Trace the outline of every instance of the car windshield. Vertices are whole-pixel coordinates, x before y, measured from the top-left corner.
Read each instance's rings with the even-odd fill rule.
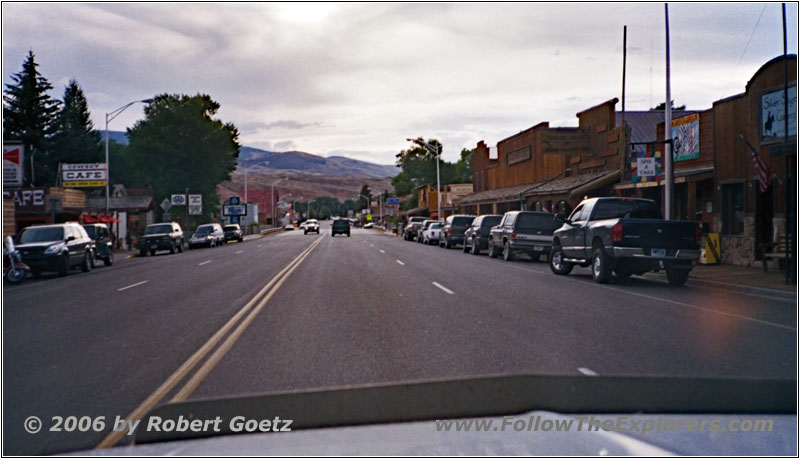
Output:
[[[616,200],[600,200],[595,206],[592,216],[593,220],[621,218],[648,219],[663,219],[660,209],[651,201],[638,201],[632,200],[628,201]]]
[[[148,226],[145,230],[145,234],[161,234],[168,233],[172,232],[172,225],[156,225]]]
[[[43,227],[41,228],[28,228],[20,235],[20,242],[24,244],[27,243],[43,242],[60,241],[64,241],[64,231],[62,227]]]
[[[483,456],[761,455],[798,457],[797,394],[776,390],[775,382],[797,384],[799,351],[797,102],[800,2],[278,1],[16,1],[2,1],[3,137],[3,232],[20,250],[5,257],[2,297],[2,456],[76,455]],[[654,416],[654,432],[627,432],[619,428],[545,432],[540,422],[597,415]],[[704,419],[723,414],[741,421],[774,421],[775,431],[701,430]],[[181,422],[214,421],[220,409],[255,422],[255,431],[230,439],[229,418],[196,431]],[[284,416],[284,408],[301,432],[260,434],[260,421]],[[168,440],[185,433],[187,442],[146,443],[147,433]],[[276,396],[264,410],[249,397]],[[796,443],[795,451],[770,451],[769,445]],[[730,381],[746,381],[748,390],[731,391]],[[508,377],[514,384],[493,386],[494,377]],[[715,390],[688,392],[698,381]],[[765,398],[779,406],[762,414]],[[160,430],[148,424],[161,412]],[[644,389],[658,385],[661,398]]]
[[[550,214],[542,214],[520,213],[517,217],[516,222],[517,228],[524,229],[535,229],[540,230],[553,231],[562,225],[554,219],[554,215]]]

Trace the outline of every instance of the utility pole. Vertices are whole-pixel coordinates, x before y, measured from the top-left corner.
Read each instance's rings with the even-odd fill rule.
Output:
[[[665,169],[665,194],[664,198],[665,206],[665,220],[671,220],[673,216],[673,196],[674,192],[673,188],[674,178],[673,170],[672,133],[671,91],[670,86],[670,48],[669,31],[668,4],[665,3],[666,48],[666,90],[664,140],[665,140],[665,155],[664,159]]]

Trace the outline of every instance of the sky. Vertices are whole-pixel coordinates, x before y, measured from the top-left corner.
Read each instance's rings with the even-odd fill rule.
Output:
[[[208,94],[222,105],[217,117],[238,127],[242,145],[276,151],[296,150],[326,156],[336,155],[390,165],[399,151],[408,147],[407,137],[441,140],[444,160],[457,161],[462,148],[473,148],[481,139],[489,145],[546,120],[551,127],[577,126],[576,113],[615,97],[622,99],[623,25],[627,25],[626,110],[645,110],[665,100],[665,15],[663,3],[204,3],[2,3],[2,77],[5,88],[32,49],[42,74],[54,87],[51,96],[61,99],[67,83],[74,78],[86,93],[95,128],[105,129],[104,115],[132,101],[164,94]],[[706,110],[716,100],[743,92],[748,81],[764,63],[783,53],[781,3],[670,3],[669,8],[671,70],[671,92],[676,104]],[[109,130],[123,131],[143,116],[141,104],[135,104],[110,123]],[[797,3],[787,7],[788,52],[797,54]]]

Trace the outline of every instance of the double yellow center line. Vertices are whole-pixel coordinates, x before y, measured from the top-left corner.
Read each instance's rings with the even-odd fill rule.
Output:
[[[235,343],[259,313],[287,279],[317,245],[321,242],[323,238],[319,237],[276,275],[243,307],[221,328],[171,375],[126,418],[127,422],[140,420],[160,401],[190,373],[202,360],[228,333],[231,329],[236,328],[213,353],[193,376],[188,380],[172,399],[171,402],[179,402],[187,399],[208,375]],[[115,431],[108,434],[95,448],[99,449],[115,446],[127,433]]]

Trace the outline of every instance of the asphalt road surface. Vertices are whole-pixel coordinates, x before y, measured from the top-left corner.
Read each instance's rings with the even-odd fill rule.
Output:
[[[797,363],[796,297],[790,293],[689,282],[679,289],[654,276],[601,285],[592,282],[588,268],[576,268],[570,276],[554,276],[546,264],[520,256],[513,262],[417,244],[369,230],[352,229],[352,237],[331,237],[327,221],[320,236],[293,231],[217,248],[116,260],[112,267],[99,266],[90,273],[73,272],[65,278],[50,276],[3,288],[3,453],[7,455],[55,453],[130,443],[131,436],[110,433],[114,418],[141,418],[151,407],[174,400],[225,397],[289,390],[512,373],[587,375],[644,375],[795,378]],[[52,430],[56,417],[106,417],[103,432]],[[40,418],[41,430],[33,435],[24,429],[30,416]]]

